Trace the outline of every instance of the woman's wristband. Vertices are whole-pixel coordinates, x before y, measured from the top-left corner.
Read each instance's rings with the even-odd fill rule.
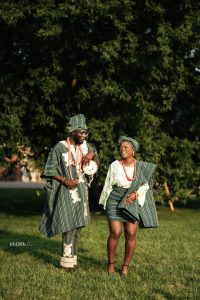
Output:
[[[61,182],[63,184],[65,181],[66,180],[68,179],[65,177],[64,177]]]
[[[135,192],[135,200],[139,199],[138,198],[138,194],[135,190],[134,194]]]

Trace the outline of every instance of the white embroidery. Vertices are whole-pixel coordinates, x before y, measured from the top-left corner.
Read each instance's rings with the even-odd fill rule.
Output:
[[[80,176],[79,179],[79,183],[84,183],[84,181],[83,176]]]
[[[68,153],[62,153],[62,157],[63,157],[65,162],[66,162],[67,165],[68,161]]]
[[[84,156],[88,153],[88,149],[87,142],[85,141],[81,144],[80,148],[81,147],[83,155]]]
[[[70,193],[73,200],[71,201],[74,203],[82,201],[81,200],[80,196],[79,198],[78,189],[76,188],[74,189],[70,189]]]
[[[72,243],[68,244],[65,244],[64,242],[64,247],[63,256],[66,257],[72,257]]]

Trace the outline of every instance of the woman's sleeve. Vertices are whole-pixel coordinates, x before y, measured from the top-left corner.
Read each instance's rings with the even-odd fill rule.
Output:
[[[109,196],[109,195],[112,190],[113,180],[112,167],[111,164],[108,170],[106,178],[102,192],[100,197],[99,204],[103,205],[105,210],[107,200]]]
[[[145,200],[147,190],[148,192],[149,186],[148,182],[139,187],[138,191],[137,189],[138,199],[137,197],[140,206],[143,207]]]

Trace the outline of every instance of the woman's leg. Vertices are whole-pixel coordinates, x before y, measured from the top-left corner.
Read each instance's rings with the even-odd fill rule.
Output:
[[[119,240],[122,232],[122,222],[118,221],[111,221],[113,222],[109,222],[109,226],[110,234],[108,238],[107,244],[108,262],[108,272],[110,273],[114,272],[114,259],[118,243]]]
[[[138,225],[138,223],[137,221],[133,223],[127,222],[128,223],[124,223],[125,242],[125,254],[124,261],[122,269],[122,274],[127,275],[128,271],[128,267],[134,253],[135,248],[136,244],[136,237]]]

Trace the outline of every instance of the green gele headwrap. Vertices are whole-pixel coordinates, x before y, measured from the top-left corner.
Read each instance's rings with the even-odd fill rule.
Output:
[[[130,143],[133,147],[136,153],[139,149],[139,145],[138,142],[130,137],[124,136],[119,136],[118,143],[119,146],[122,142],[126,141]]]
[[[82,130],[87,130],[86,119],[84,115],[83,114],[79,114],[74,116],[69,119],[69,124],[68,128],[69,132],[77,131]]]

